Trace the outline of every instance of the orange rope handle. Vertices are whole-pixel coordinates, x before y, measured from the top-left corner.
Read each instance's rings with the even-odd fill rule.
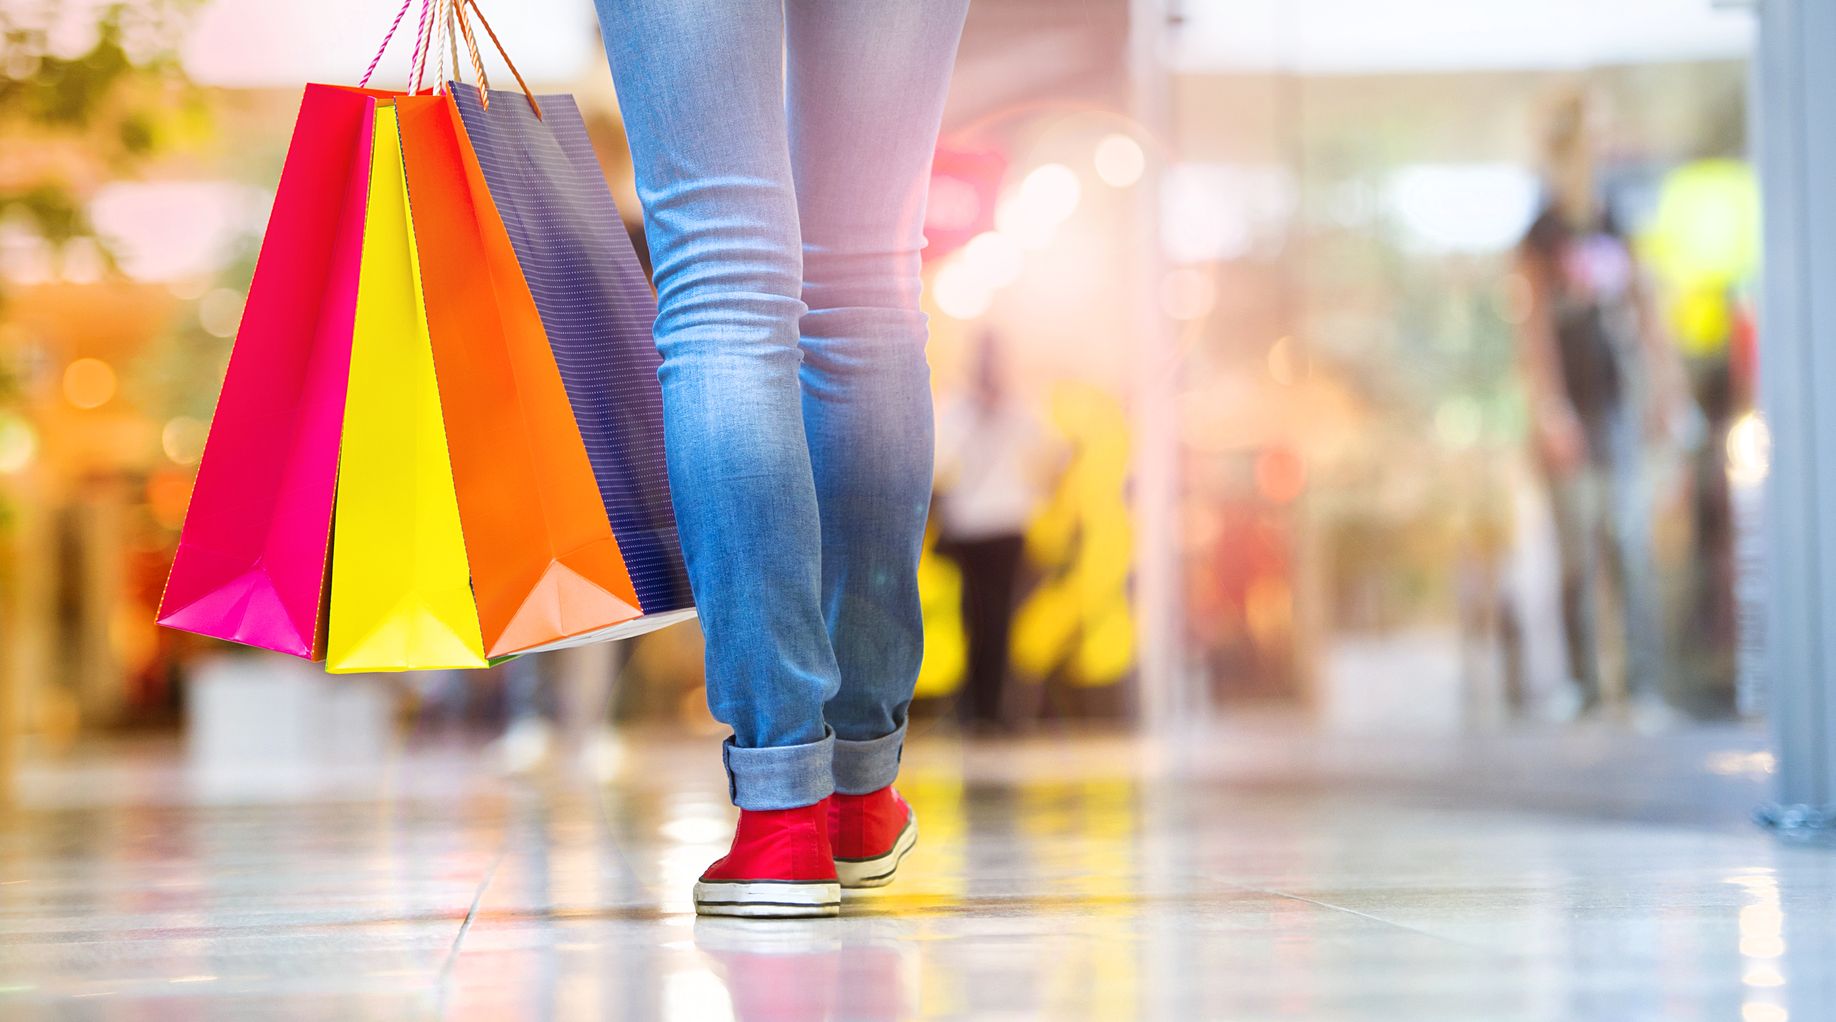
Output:
[[[442,71],[440,88],[444,89],[449,82],[461,80],[462,76],[455,9],[455,0],[442,0],[446,5],[446,45],[442,51]],[[445,72],[445,61],[450,57],[452,67],[450,77]]]
[[[457,17],[457,23],[475,72],[480,91],[482,105],[488,110],[490,85],[477,43],[463,4],[455,3],[455,10]]]
[[[519,85],[538,120],[543,120],[543,114],[537,99],[510,57],[506,49],[489,24],[480,8],[477,0],[454,0],[454,5],[461,9],[461,22],[465,27],[468,44],[473,44],[469,25],[462,10],[466,6],[470,7]],[[477,52],[474,46],[473,57],[477,60]],[[482,77],[482,65],[479,73]]]

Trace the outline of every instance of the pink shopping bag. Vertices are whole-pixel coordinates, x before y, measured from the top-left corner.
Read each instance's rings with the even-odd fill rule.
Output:
[[[307,86],[172,570],[159,609],[160,624],[313,659],[322,657],[327,563],[350,355],[377,98],[398,94],[311,84]]]

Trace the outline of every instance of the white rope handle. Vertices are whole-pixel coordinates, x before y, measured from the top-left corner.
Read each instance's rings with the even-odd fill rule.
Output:
[[[439,53],[433,90],[439,94],[444,94],[447,84],[460,73],[457,51],[457,34],[454,25],[453,6],[451,0],[435,0],[435,24],[433,45],[438,47]],[[450,74],[448,66],[449,56],[451,60]]]
[[[445,0],[423,0],[422,16],[423,14],[422,37],[417,50],[417,60],[414,68],[412,91],[418,93],[424,89],[428,61],[440,43],[441,34],[439,25],[443,15]],[[440,64],[436,65],[434,88],[438,93],[443,75],[443,54]]]
[[[430,17],[432,5],[429,0],[422,0],[414,47],[410,62],[408,87],[411,93],[418,93],[421,88],[420,77],[425,64],[426,49],[429,44],[431,30]]]

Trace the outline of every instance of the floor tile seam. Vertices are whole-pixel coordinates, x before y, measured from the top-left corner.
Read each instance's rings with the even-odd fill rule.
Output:
[[[508,843],[499,852],[481,879],[475,890],[473,898],[453,940],[436,980],[436,1017],[445,1018],[453,970],[461,953],[463,943],[479,913],[484,898],[497,873],[509,854],[510,849]]]

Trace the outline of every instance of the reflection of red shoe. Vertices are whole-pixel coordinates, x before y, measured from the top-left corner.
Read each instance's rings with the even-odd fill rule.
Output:
[[[833,916],[839,914],[840,891],[828,833],[828,799],[810,806],[784,810],[758,811],[742,810],[730,853],[710,866],[693,889],[698,914],[755,917]]]
[[[898,1013],[838,1012],[841,970],[845,958],[853,955],[841,927],[828,919],[722,919],[703,916],[697,919],[693,930],[695,946],[711,959],[731,1001],[731,1017],[739,1022],[808,1022],[812,1020],[893,1020],[903,1017]]]
[[[915,844],[917,836],[916,814],[891,785],[865,795],[848,795],[837,793],[831,796],[828,816],[830,841],[833,848],[836,873],[843,888],[865,888],[885,886],[890,883],[900,861]]]

